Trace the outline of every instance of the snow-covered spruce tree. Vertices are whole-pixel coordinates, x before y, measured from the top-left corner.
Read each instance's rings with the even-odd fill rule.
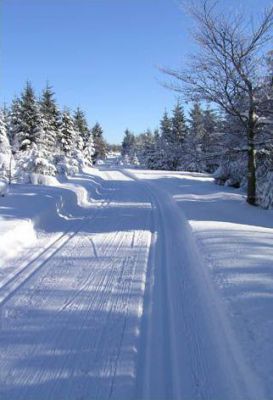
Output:
[[[160,169],[160,170],[164,169],[165,163],[165,153],[164,149],[163,140],[160,134],[158,129],[157,128],[154,132],[154,156],[153,169]]]
[[[19,179],[27,180],[27,181],[32,179],[33,174],[42,175],[55,175],[55,168],[51,161],[52,156],[46,145],[46,136],[44,128],[44,120],[38,103],[31,84],[27,82],[26,86],[19,100],[14,99],[9,117],[9,133],[12,140],[13,149],[16,154],[15,157],[17,170],[16,174]]]
[[[202,156],[204,161],[205,167],[206,172],[213,172],[219,167],[221,158],[223,139],[223,135],[222,126],[223,122],[218,115],[216,111],[212,109],[208,106],[203,112],[203,120],[204,132],[202,141],[201,145],[202,151]]]
[[[67,108],[62,112],[61,119],[61,124],[58,139],[61,153],[56,158],[57,169],[60,174],[73,175],[79,171],[79,161],[75,157],[75,152],[77,152],[77,132],[75,128],[73,118]]]
[[[11,148],[8,137],[6,120],[4,112],[0,108],[0,178],[4,178],[9,180],[10,183],[11,179],[13,166],[13,158]]]
[[[75,128],[74,124],[73,119],[68,109],[65,109],[62,114],[61,117],[61,122],[59,138],[60,142],[60,147],[63,154],[67,156],[70,156],[75,147],[75,138],[76,140]]]
[[[41,119],[41,115],[39,111],[39,107],[34,91],[30,82],[27,83],[20,99],[20,105],[17,110],[19,113],[18,118],[16,124],[17,124],[15,132],[13,132],[13,143],[16,149],[21,150],[25,150],[30,147],[33,143],[37,143],[39,140],[39,136],[41,133],[40,127],[42,123]]]
[[[83,147],[84,149],[86,145],[90,138],[90,129],[89,129],[85,114],[82,110],[78,107],[74,113],[73,118],[74,116],[74,124],[76,128],[80,134],[81,137],[83,142]]]
[[[54,176],[56,173],[56,168],[52,161],[51,157],[48,156],[48,153],[44,147],[40,144],[32,143],[27,149],[23,151],[19,151],[16,155],[17,161],[17,166],[18,178],[26,182],[30,182],[34,184],[47,184],[49,181],[47,177]]]
[[[44,90],[43,89],[42,95],[40,101],[40,110],[42,117],[43,121],[42,121],[44,133],[43,144],[48,151],[52,154],[52,152],[57,152],[56,145],[57,147],[57,138],[58,138],[61,121],[60,120],[60,112],[57,105],[55,98],[54,99],[55,94],[52,89],[48,84]]]
[[[136,142],[135,135],[127,129],[126,129],[124,133],[124,137],[122,143],[122,148],[121,152],[122,156],[128,155],[130,157],[135,154],[136,148]]]
[[[203,157],[202,150],[202,146],[204,138],[205,133],[204,124],[204,119],[203,112],[199,103],[195,102],[192,108],[189,113],[189,134],[187,138],[187,145],[186,150],[188,158],[187,161],[187,165],[188,165],[187,169],[194,171],[198,171],[200,172],[205,171],[206,167],[205,161]]]
[[[107,144],[103,136],[103,130],[99,123],[96,123],[92,129],[92,133],[94,142],[95,152],[93,158],[95,163],[98,159],[105,159],[107,151]]]
[[[89,164],[91,167],[93,164],[93,157],[95,153],[94,141],[93,140],[93,135],[90,133],[87,141],[83,150],[83,154],[85,159],[88,165]]]
[[[172,169],[176,170],[181,163],[183,159],[183,154],[185,150],[184,143],[185,145],[185,140],[187,136],[187,129],[184,112],[182,105],[178,102],[173,111],[172,122],[172,133],[170,139],[168,148],[169,152],[168,157],[172,164]]]
[[[18,150],[18,146],[16,146],[16,140],[15,140],[18,134],[21,130],[21,105],[19,97],[15,97],[12,102],[10,108],[8,112],[7,125],[7,131],[10,143],[15,152],[16,149]]]
[[[155,145],[155,139],[153,133],[148,128],[147,131],[142,134],[141,133],[137,139],[139,151],[138,149],[138,158],[141,164],[146,166],[146,167],[150,169],[154,169],[155,167],[156,159],[157,157]]]
[[[162,156],[163,154],[162,161],[162,168],[165,169],[171,169],[172,166],[168,159],[169,151],[168,152],[169,147],[169,143],[171,143],[172,131],[172,122],[171,118],[169,118],[167,111],[165,111],[162,118],[160,122],[160,130],[162,149]]]

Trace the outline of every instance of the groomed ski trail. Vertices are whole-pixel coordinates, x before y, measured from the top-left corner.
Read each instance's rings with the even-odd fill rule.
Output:
[[[203,267],[188,224],[183,214],[169,194],[157,187],[156,183],[138,180],[136,172],[109,169],[104,171],[105,187],[109,196],[109,204],[99,210],[94,219],[89,221],[31,276],[9,295],[2,308],[0,339],[1,352],[0,359],[0,398],[9,400],[50,399],[183,399],[264,399],[263,393],[255,377],[245,363],[225,315],[225,310],[211,286],[209,277]]]

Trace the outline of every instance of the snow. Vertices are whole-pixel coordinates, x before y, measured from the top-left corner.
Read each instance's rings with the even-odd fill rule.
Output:
[[[0,397],[14,399],[111,399],[267,399],[273,396],[272,330],[273,236],[272,212],[248,206],[240,191],[213,184],[213,178],[205,174],[131,169],[116,169],[106,163],[99,168],[88,168],[72,177],[52,181],[50,186],[12,185],[9,196],[0,199],[0,228],[3,233],[6,255],[1,267],[0,292],[1,317],[0,344]]]
[[[0,196],[5,196],[5,194],[6,194],[8,190],[8,186],[6,182],[2,181],[0,181]]]
[[[1,261],[0,266],[0,270],[8,259],[13,257],[17,254],[18,250],[30,245],[34,242],[36,238],[36,234],[32,222],[29,220],[12,220],[12,221],[0,219],[0,233],[1,237],[0,246],[0,259]]]
[[[198,174],[161,172],[133,171],[139,178],[147,180],[151,183],[156,182],[158,187],[171,194],[173,198],[189,222],[203,264],[207,267],[219,295],[218,304],[222,303],[220,313],[228,315],[232,330],[235,334],[237,345],[241,350],[244,363],[251,367],[252,373],[261,381],[260,386],[265,388],[264,395],[260,394],[257,398],[272,398],[273,347],[271,338],[273,326],[272,312],[273,286],[273,268],[272,264],[273,254],[273,213],[247,205],[243,196],[240,191],[222,187],[218,188],[213,185],[211,177],[204,174]]]

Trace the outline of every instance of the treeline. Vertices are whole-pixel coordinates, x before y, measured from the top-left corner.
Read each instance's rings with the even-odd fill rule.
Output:
[[[208,107],[201,107],[199,102],[194,103],[186,118],[183,106],[179,101],[169,116],[166,111],[159,124],[159,128],[153,132],[149,130],[143,133],[136,135],[127,129],[125,132],[122,144],[122,154],[126,162],[137,165],[139,164],[150,169],[180,170],[213,173],[216,183],[246,189],[247,185],[248,163],[247,153],[248,149],[244,126],[238,118],[220,112]],[[259,133],[255,142],[256,153],[255,153],[257,185],[257,203],[265,207],[273,207],[273,87],[267,74],[262,84],[268,85],[265,112],[259,116],[260,122]]]
[[[48,84],[38,99],[30,82],[27,83],[21,95],[15,98],[11,105],[0,110],[0,175],[7,179],[20,178],[27,180],[42,179],[43,176],[53,176],[57,174],[75,174],[86,164],[92,165],[98,158],[105,158],[107,146],[103,136],[103,130],[98,122],[90,129],[84,112],[78,107],[73,113],[66,107],[61,111],[56,101],[55,94]]]
[[[168,84],[170,88],[181,94],[186,101],[197,101],[206,102],[221,110],[226,116],[227,125],[222,146],[225,155],[218,179],[222,181],[237,185],[244,186],[246,181],[247,202],[251,205],[264,204],[272,204],[272,128],[273,54],[272,49],[273,27],[273,4],[269,5],[262,10],[258,8],[253,15],[247,15],[245,11],[224,10],[220,3],[212,0],[201,0],[187,5],[188,14],[193,18],[193,24],[192,37],[195,43],[195,47],[187,62],[179,68],[169,68],[161,69],[173,80]]]
[[[222,133],[222,128],[223,120],[213,109],[207,108],[203,111],[199,103],[195,103],[189,114],[189,118],[186,119],[183,107],[179,101],[170,116],[165,112],[160,122],[160,128],[153,132],[149,130],[139,135],[135,135],[126,129],[122,145],[122,155],[127,158],[133,163],[139,163],[150,169],[161,169],[174,170],[181,169],[191,171],[202,171],[213,172],[217,167],[219,162],[217,154],[219,153],[219,140]]]

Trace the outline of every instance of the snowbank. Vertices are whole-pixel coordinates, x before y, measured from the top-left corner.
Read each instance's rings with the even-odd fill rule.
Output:
[[[0,234],[1,238],[0,245],[0,267],[2,267],[7,260],[16,256],[23,248],[28,246],[34,243],[36,239],[36,233],[33,224],[32,220],[6,220],[0,219]]]
[[[34,185],[28,184],[15,184],[11,185],[10,194],[6,197],[0,197],[0,233],[1,237],[0,246],[0,260],[1,267],[0,280],[4,279],[5,275],[9,274],[26,262],[28,258],[31,260],[35,253],[36,255],[53,240],[64,233],[72,229],[86,218],[90,216],[91,209],[101,204],[101,195],[103,180],[103,174],[90,167],[85,173],[69,178],[63,178],[62,182],[56,180],[56,178],[43,176],[39,174],[32,174],[31,178]],[[4,183],[0,188],[5,192],[7,185]]]
[[[6,192],[7,194],[8,187],[7,183],[6,183],[2,181],[0,181],[0,196],[5,196]]]

